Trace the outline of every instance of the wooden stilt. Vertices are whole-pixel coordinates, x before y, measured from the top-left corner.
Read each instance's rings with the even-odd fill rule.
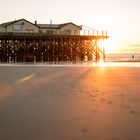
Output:
[[[100,59],[100,57],[103,57],[104,62],[105,60],[105,47],[101,50],[99,47],[99,40],[102,39],[106,39],[109,37],[107,36],[71,36],[73,35],[67,36],[45,36],[47,35],[42,36],[37,34],[36,36],[26,35],[22,35],[22,36],[13,34],[12,38],[6,35],[4,36],[0,36],[0,62],[5,62],[7,63],[12,62],[16,63],[17,62],[24,62],[28,61],[33,62],[45,62],[52,61],[50,62],[65,61],[84,61],[86,57],[88,61],[92,61],[95,57],[95,60],[97,63]]]

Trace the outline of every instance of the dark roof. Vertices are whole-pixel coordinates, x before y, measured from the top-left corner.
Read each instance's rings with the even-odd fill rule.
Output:
[[[6,27],[15,23],[19,21],[23,20],[31,24],[40,28],[49,29],[58,29],[63,27],[69,24],[72,24],[76,26],[80,29],[81,29],[81,27],[71,22],[59,24],[34,24],[28,21],[23,18],[23,19],[16,20],[8,22],[7,22],[0,24],[1,27]]]
[[[23,17],[23,19],[16,20],[8,22],[7,22],[0,24],[0,26],[5,27],[6,27],[20,21],[23,20],[35,26],[38,26],[32,23],[27,20],[26,21]]]
[[[72,24],[76,26],[80,29],[81,29],[81,27],[76,25],[77,24],[75,24],[71,22],[67,22],[69,23],[57,24],[37,24],[38,27],[46,29],[58,29],[63,27],[69,24]]]
[[[50,28],[54,29],[58,29],[59,28],[59,24],[37,24],[37,26],[41,28],[44,28],[49,29],[47,28],[51,29]]]
[[[18,21],[11,21],[9,22],[8,22],[0,24],[0,26],[5,27],[9,26],[10,25],[15,23],[16,22]]]

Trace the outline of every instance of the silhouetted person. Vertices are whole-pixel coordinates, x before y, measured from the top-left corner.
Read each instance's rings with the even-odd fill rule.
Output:
[[[132,55],[132,59],[134,59],[134,55]]]

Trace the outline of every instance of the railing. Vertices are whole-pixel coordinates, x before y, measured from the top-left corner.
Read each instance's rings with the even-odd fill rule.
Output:
[[[31,33],[19,32],[21,33],[13,32],[0,32],[0,36],[106,36],[107,38],[108,34],[107,36],[107,31],[103,31],[93,30],[95,31],[86,30],[82,29],[84,30],[81,30],[79,35],[77,34],[61,34],[63,33],[57,34],[53,33],[52,35],[48,35],[47,33]]]
[[[93,28],[81,25],[81,29],[82,29],[80,32],[81,35],[86,35],[90,36],[88,35],[95,36],[108,36],[108,35],[107,31],[100,30],[102,31],[95,29],[93,29]]]
[[[66,34],[60,34],[62,33],[58,34],[55,34],[49,35],[46,33],[29,33],[21,32],[23,33],[11,32],[0,32],[0,36],[1,38],[6,37],[11,37],[9,38],[16,37],[47,37],[60,36],[58,37],[63,36],[61,37],[66,36],[80,36],[83,37],[81,36],[88,37],[88,36],[95,37],[99,37],[108,38],[107,31],[100,31],[96,30],[90,31],[92,30],[85,30],[83,29],[81,30],[79,35],[78,34],[74,35],[76,34],[68,34],[70,35]]]
[[[94,29],[84,26],[81,26],[81,30],[80,30],[76,33],[68,33],[70,34],[63,32],[65,31],[61,31],[60,33],[53,32],[52,34],[48,34],[46,31],[46,33],[40,32],[35,32],[37,33],[32,32],[28,33],[30,32],[26,33],[28,32],[0,32],[0,36],[54,36],[52,35],[57,36],[55,35],[64,36],[62,35],[68,36],[72,35],[73,36],[108,36],[107,31],[101,31]]]

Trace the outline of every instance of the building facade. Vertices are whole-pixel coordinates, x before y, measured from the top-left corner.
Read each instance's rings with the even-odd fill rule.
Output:
[[[21,33],[38,33],[38,27],[34,24],[24,19],[19,19],[21,20],[17,20],[9,22],[8,22],[1,24],[0,25],[0,32],[5,32],[10,33],[8,32]]]
[[[80,35],[80,33],[81,27],[76,25],[77,24],[75,24],[71,22],[70,23],[60,24],[37,24],[39,28],[39,32],[41,33],[45,33],[49,35]]]
[[[33,23],[30,22],[25,19],[21,19],[13,21],[0,24],[0,32],[3,33],[12,33],[10,32],[17,33],[40,33],[48,35],[80,35],[80,33],[81,27],[71,22],[62,24],[37,24],[37,22]]]

